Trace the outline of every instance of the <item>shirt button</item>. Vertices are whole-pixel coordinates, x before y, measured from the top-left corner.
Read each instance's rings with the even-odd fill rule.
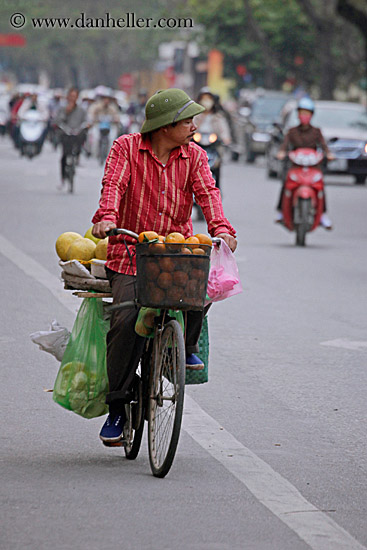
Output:
[[[160,216],[162,216],[162,213],[159,213]]]
[[[165,169],[163,169],[162,172],[165,172]]]
[[[165,191],[162,191],[162,194],[165,194]]]

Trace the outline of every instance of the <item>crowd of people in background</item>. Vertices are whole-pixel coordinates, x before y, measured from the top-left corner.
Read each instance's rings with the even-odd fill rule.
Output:
[[[88,136],[84,144],[84,148],[87,155],[98,156],[98,146],[99,128],[104,125],[110,127],[110,143],[120,134],[139,132],[145,117],[145,105],[149,95],[147,89],[140,89],[131,99],[123,92],[114,90],[105,86],[98,86],[94,89],[82,90],[80,92],[73,88],[77,94],[77,104],[85,113],[85,120],[89,126]],[[68,102],[68,90],[59,89],[49,90],[23,89],[21,85],[11,95],[7,93],[0,96],[0,131],[3,135],[7,132],[13,141],[15,147],[19,149],[20,145],[19,134],[21,122],[27,112],[31,110],[36,111],[40,118],[46,124],[40,143],[40,151],[47,135],[55,148],[59,143],[57,128],[58,116],[66,106]],[[200,124],[206,122],[210,119],[217,132],[220,136],[224,145],[228,145],[235,140],[230,114],[223,108],[218,95],[211,93],[209,89],[203,89],[197,99],[207,101],[208,106],[207,111],[201,119]]]

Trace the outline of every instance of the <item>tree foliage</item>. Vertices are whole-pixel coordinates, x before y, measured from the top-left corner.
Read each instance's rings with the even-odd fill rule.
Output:
[[[316,86],[321,90],[322,97],[330,97],[335,87],[347,88],[349,84],[358,82],[364,74],[363,59],[367,52],[367,33],[363,31],[367,9],[365,0],[169,0],[153,0],[148,4],[143,0],[104,0],[103,4],[90,0],[64,0],[60,3],[37,0],[3,0],[0,4],[0,33],[16,32],[9,24],[10,15],[15,12],[24,13],[28,20],[27,26],[20,31],[27,39],[27,48],[0,48],[0,62],[3,69],[15,72],[20,81],[37,81],[40,71],[48,72],[53,86],[65,86],[72,83],[87,87],[103,83],[115,87],[121,73],[154,67],[159,44],[164,41],[195,38],[199,44],[203,60],[210,49],[217,48],[225,54],[225,76],[235,79],[237,87],[244,86],[243,77],[236,72],[237,65],[244,65],[252,79],[251,85],[278,88],[288,79],[308,88]],[[139,17],[192,17],[195,23],[194,31],[188,34],[176,29],[115,29],[111,28],[79,29],[34,29],[30,23],[32,17],[78,17],[82,11],[89,17],[102,17],[107,13],[116,18],[122,17],[129,12]]]
[[[244,85],[235,70],[237,65],[245,65],[252,75],[254,84],[278,88],[288,78],[294,79],[299,83],[309,88],[316,85],[320,88],[322,97],[331,97],[333,90],[337,85],[345,87],[352,82],[358,81],[362,74],[361,64],[363,56],[362,38],[354,28],[337,15],[337,0],[235,0],[231,2],[224,0],[189,0],[195,18],[204,25],[205,31],[202,40],[207,49],[216,47],[225,53],[227,76],[236,77],[238,86]]]
[[[164,40],[171,40],[178,32],[170,29],[154,29],[98,28],[80,29],[72,28],[34,29],[30,22],[31,18],[51,17],[76,19],[83,11],[86,18],[104,17],[106,13],[117,19],[129,13],[135,13],[137,17],[171,17],[172,13],[164,0],[153,0],[148,5],[142,0],[126,0],[122,3],[110,0],[98,3],[93,0],[85,0],[78,2],[67,0],[53,5],[35,0],[10,0],[0,4],[0,17],[1,23],[0,32],[5,33],[15,32],[9,25],[10,15],[15,12],[23,13],[27,17],[28,23],[21,31],[27,41],[27,48],[0,48],[0,58],[3,68],[15,72],[20,80],[36,81],[41,70],[47,71],[53,86],[62,86],[75,83],[81,86],[94,86],[100,83],[116,87],[119,76],[123,73],[152,67],[157,58],[157,45]]]

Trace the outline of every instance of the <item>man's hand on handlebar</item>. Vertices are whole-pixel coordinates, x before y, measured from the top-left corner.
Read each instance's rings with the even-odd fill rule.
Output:
[[[103,221],[97,223],[93,226],[92,233],[93,236],[100,239],[104,239],[107,235],[106,236],[106,232],[117,227],[115,223],[109,221],[105,221],[101,220]]]
[[[231,235],[226,233],[222,233],[215,236],[218,238],[220,238],[224,240],[231,250],[233,252],[236,250],[237,246],[237,240]]]

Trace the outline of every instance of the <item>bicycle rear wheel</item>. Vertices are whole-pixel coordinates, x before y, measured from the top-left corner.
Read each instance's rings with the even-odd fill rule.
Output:
[[[137,457],[140,449],[144,427],[144,414],[142,380],[137,374],[134,383],[134,398],[132,402],[125,406],[127,420],[124,429],[124,438],[126,442],[124,445],[125,451],[125,455],[128,460],[135,460]]]
[[[183,411],[185,380],[185,349],[183,333],[178,321],[172,320],[165,325],[160,341],[155,348],[154,368],[150,384],[148,419],[148,435],[149,457],[151,469],[154,476],[162,478],[166,476],[170,469],[174,458],[179,438]]]

